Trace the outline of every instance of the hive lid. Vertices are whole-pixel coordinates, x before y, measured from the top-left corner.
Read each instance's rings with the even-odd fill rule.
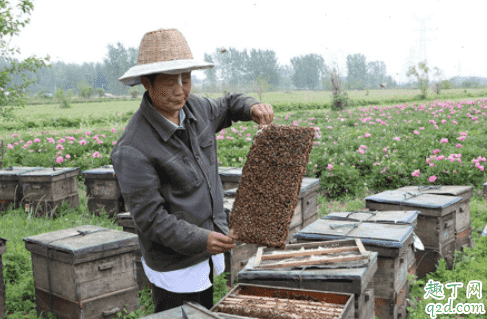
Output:
[[[126,213],[121,213],[117,214],[116,219],[132,219],[132,217],[130,213],[131,212],[124,212]]]
[[[51,258],[51,254],[48,255],[48,249],[51,251],[59,251],[63,253],[62,255],[67,255],[66,261],[74,263],[90,260],[90,255],[94,256],[93,258],[100,258],[93,255],[98,252],[102,252],[104,257],[110,255],[109,251],[126,250],[136,250],[138,247],[138,237],[136,234],[90,225],[84,225],[77,227],[55,231],[25,238],[23,239],[26,243],[26,249],[32,252]]]
[[[45,169],[42,167],[14,167],[10,166],[10,167],[0,170],[0,180],[3,180],[12,179],[12,177],[31,171]]]
[[[426,208],[437,209],[442,209],[449,206],[455,204],[463,199],[460,197],[456,197],[439,195],[427,194],[420,194],[414,197],[414,193],[397,191],[386,191],[381,193],[370,196],[365,198],[366,201],[371,201],[383,203],[394,204],[402,206],[422,207]]]
[[[393,248],[401,248],[413,233],[414,225],[401,225],[359,222],[344,221],[322,218],[304,228],[300,231],[294,234],[294,238],[309,241],[323,241],[350,238],[360,238],[364,244]],[[355,228],[352,227],[357,224],[359,225]]]
[[[415,224],[417,217],[420,213],[419,211],[375,211],[373,212],[333,212],[323,217],[324,219],[347,220],[364,221],[368,222],[385,223],[385,224],[390,223],[395,224],[399,223],[406,224]]]
[[[79,168],[77,167],[56,167],[52,168],[42,168],[42,169],[25,172],[19,175],[22,179],[24,177],[37,176],[49,176],[51,177],[67,173],[79,172]]]
[[[82,171],[82,174],[114,174],[114,172],[113,165],[105,165],[103,166],[98,168]]]
[[[407,186],[397,189],[397,191],[416,193],[424,193],[441,195],[452,196],[461,196],[467,193],[470,193],[468,198],[472,197],[473,186],[440,185],[436,186],[423,186]]]

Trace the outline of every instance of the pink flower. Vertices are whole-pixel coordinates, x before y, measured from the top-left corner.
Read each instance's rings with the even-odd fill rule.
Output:
[[[420,172],[419,168],[418,170],[413,171],[412,176],[415,177],[419,177],[420,173]]]
[[[330,171],[332,171],[332,167],[334,167],[330,164],[328,164],[327,167]]]
[[[63,139],[62,137],[59,141],[59,142],[64,143],[65,141],[64,137]]]
[[[455,125],[459,123],[455,120],[454,120],[451,122]]]
[[[40,139],[39,138],[35,138],[37,139],[34,139],[35,144],[36,143],[40,143]]]
[[[13,145],[9,143],[8,145],[7,143],[7,147],[10,149],[13,149],[15,147]]]
[[[419,131],[415,130],[414,131],[413,133],[417,135],[419,135]]]
[[[64,161],[63,157],[59,156],[58,158],[57,156],[56,162],[59,163],[63,162]]]
[[[440,121],[443,123],[441,124],[446,124],[448,122],[445,120]]]
[[[19,135],[17,134],[13,134],[13,137],[17,137]]]
[[[326,127],[329,129],[332,129],[332,127],[330,126]]]
[[[85,144],[86,146],[86,141],[85,140],[81,140],[80,142],[79,140],[79,144],[84,146]]]
[[[448,139],[446,138],[441,138],[440,143],[448,143]]]
[[[462,144],[457,144],[456,147],[458,148],[462,148]]]
[[[56,147],[56,149],[60,150],[64,150],[64,147],[60,144],[59,143]]]
[[[49,143],[53,143],[54,145],[55,142],[53,138],[47,138]]]
[[[113,140],[112,145],[115,145],[116,143],[116,141],[114,141]],[[217,138],[218,140],[218,137]]]
[[[70,159],[71,158],[69,154],[68,153],[65,157],[67,158],[65,159]]]
[[[394,137],[393,140],[400,141],[400,137]]]
[[[367,133],[365,133],[365,137],[367,138],[371,136],[371,134]]]
[[[429,182],[434,183],[437,179],[437,177],[433,175],[434,176],[430,176],[429,178]]]
[[[432,163],[429,163],[430,168],[431,167],[434,167],[436,165]]]
[[[445,158],[445,156],[443,155],[441,155],[437,157],[437,160],[441,160]]]
[[[433,155],[434,153],[435,155],[441,151],[438,149],[437,149],[433,151]]]
[[[434,120],[430,120],[429,123],[435,125],[436,125],[436,122]]]
[[[93,153],[93,156],[94,158],[101,157],[101,156],[98,151],[97,151]]]
[[[431,160],[430,158],[427,158],[426,161],[427,164],[429,164]]]
[[[421,127],[418,129],[423,130],[424,130],[424,127]]]
[[[477,167],[480,171],[484,171],[484,166],[480,165]]]
[[[357,152],[361,153],[359,154],[364,154],[364,150],[363,149],[359,149]]]
[[[464,141],[466,137],[464,136],[460,136],[458,139],[458,140],[463,141]]]
[[[91,130],[90,132],[86,132],[85,135],[85,136],[89,136],[91,134]]]
[[[386,154],[387,152],[387,147],[383,148],[383,153]]]

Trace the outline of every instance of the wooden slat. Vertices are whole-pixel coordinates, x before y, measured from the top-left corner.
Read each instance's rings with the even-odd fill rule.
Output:
[[[281,253],[273,255],[266,255],[262,256],[261,260],[271,260],[291,258],[306,256],[317,255],[327,254],[332,253],[336,253],[352,251],[358,251],[360,247],[355,247],[349,246],[351,247],[345,247],[335,248],[316,250],[300,251],[285,253]],[[362,244],[363,253],[362,254],[366,253],[366,252]]]
[[[357,238],[356,241],[356,243],[360,252],[362,255],[366,255],[367,253],[367,252],[364,246],[359,238]]]
[[[298,261],[282,263],[269,264],[265,265],[262,265],[258,268],[281,268],[301,266],[320,264],[334,263],[350,261],[360,260],[368,258],[368,256],[361,256],[358,255],[354,256],[348,256],[332,258],[321,258],[316,260]]]
[[[264,247],[260,247],[257,252],[257,253],[255,261],[255,265],[258,267],[260,265],[263,252]]]

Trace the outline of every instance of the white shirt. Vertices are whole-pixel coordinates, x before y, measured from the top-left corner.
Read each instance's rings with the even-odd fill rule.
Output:
[[[175,293],[190,293],[203,291],[211,287],[211,283],[209,279],[210,268],[208,259],[200,263],[183,269],[166,272],[159,272],[151,269],[145,262],[143,256],[141,260],[145,273],[150,282],[156,286]],[[217,276],[223,273],[225,267],[224,258],[224,253],[211,256],[216,273]],[[180,126],[178,126],[161,115],[166,121],[177,127],[185,128],[183,122],[185,118],[185,114],[182,108],[179,113],[180,121]]]

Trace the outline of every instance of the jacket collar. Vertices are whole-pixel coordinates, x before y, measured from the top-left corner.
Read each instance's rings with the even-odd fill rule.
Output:
[[[178,128],[174,125],[171,125],[165,121],[161,118],[161,114],[156,111],[152,105],[152,102],[148,93],[149,92],[145,90],[140,107],[141,111],[143,115],[146,119],[154,128],[158,132],[162,139],[166,142]],[[197,121],[197,120],[190,108],[188,106],[188,102],[183,106],[183,110],[188,121]]]

